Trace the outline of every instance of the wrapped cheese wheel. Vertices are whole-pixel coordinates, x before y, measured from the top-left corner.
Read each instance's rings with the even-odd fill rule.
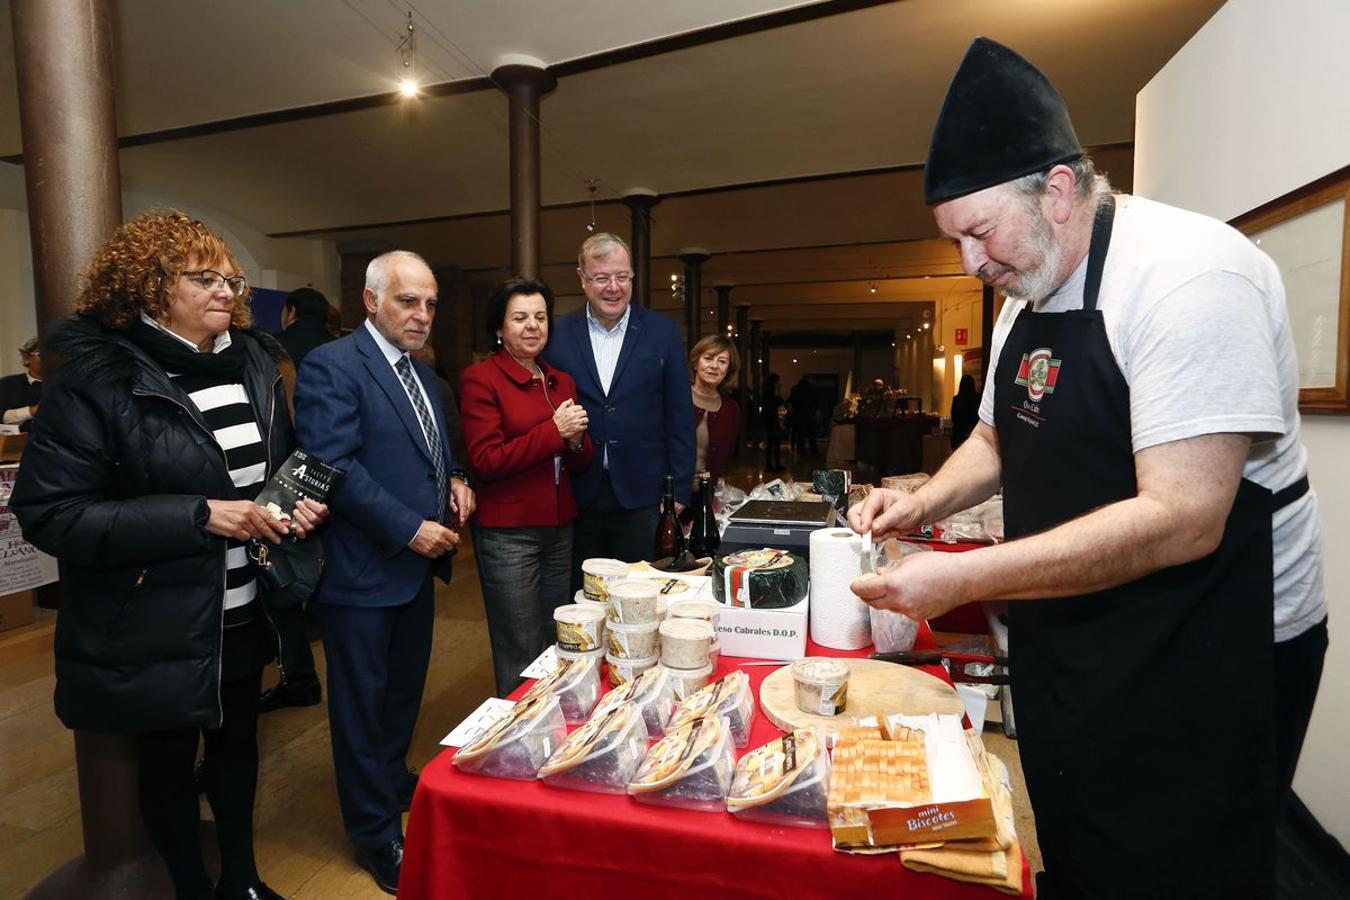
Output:
[[[539,769],[566,737],[566,723],[557,697],[550,694],[515,703],[509,714],[498,721],[458,751],[451,762],[462,771],[489,776],[533,781]]]
[[[719,602],[735,607],[768,609],[794,606],[807,596],[809,585],[809,568],[805,559],[782,550],[765,548],[757,550],[742,550],[717,558],[714,563],[711,583],[714,595]]]
[[[595,706],[600,694],[600,680],[599,653],[560,655],[558,664],[553,671],[537,680],[522,697],[522,701],[550,695],[557,695],[566,720],[570,723],[575,724],[585,720]]]
[[[692,721],[680,728],[671,730],[649,750],[627,788],[628,793],[641,802],[710,811],[723,811],[734,766],[734,757],[728,721],[723,717],[713,716]]]
[[[672,713],[677,699],[674,692],[675,683],[664,668],[656,666],[646,670],[632,679],[614,687],[603,697],[593,713],[593,718],[620,704],[631,702],[642,711],[647,737],[660,737],[664,732],[664,728]]]
[[[746,746],[754,711],[754,698],[747,673],[735,669],[722,678],[705,686],[686,697],[674,711],[667,726],[668,732],[696,719],[708,717],[723,716],[727,718],[733,740],[737,748]]]
[[[830,758],[819,735],[814,730],[797,730],[745,754],[737,764],[727,800],[728,810],[739,817],[771,824],[819,828],[827,827],[827,798],[829,786]]]
[[[647,749],[647,735],[641,712],[634,703],[619,703],[593,716],[565,740],[539,770],[539,777],[546,783],[560,787],[604,793],[624,793]]]

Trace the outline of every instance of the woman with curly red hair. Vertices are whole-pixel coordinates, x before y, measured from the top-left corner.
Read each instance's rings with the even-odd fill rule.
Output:
[[[291,423],[274,356],[283,352],[252,329],[248,285],[230,248],[206,226],[177,211],[150,211],[123,225],[93,258],[77,300],[78,315],[60,324],[46,344],[66,361],[49,388],[10,502],[27,539],[59,560],[63,599],[56,630],[56,713],[72,729],[136,735],[138,745],[140,806],[148,828],[182,898],[277,898],[257,875],[251,822],[258,767],[256,728],[261,672],[275,651],[247,541],[280,541],[283,527],[252,500],[292,448]],[[221,879],[212,889],[199,846],[199,809],[192,771],[200,737],[207,747],[206,787],[220,845]],[[322,521],[327,508],[304,500],[294,522],[301,538]]]

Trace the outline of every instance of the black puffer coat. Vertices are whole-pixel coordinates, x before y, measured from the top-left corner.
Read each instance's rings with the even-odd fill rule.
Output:
[[[207,499],[238,499],[222,452],[196,408],[153,359],[123,335],[82,316],[61,323],[47,347],[65,357],[65,364],[47,391],[10,502],[28,540],[60,561],[61,605],[56,628],[56,714],[70,728],[124,733],[184,726],[219,727],[222,717],[219,692],[227,540],[206,533]],[[268,447],[268,474],[284,461],[293,440],[285,397],[273,354],[276,341],[236,330],[231,335],[246,345],[244,383]]]

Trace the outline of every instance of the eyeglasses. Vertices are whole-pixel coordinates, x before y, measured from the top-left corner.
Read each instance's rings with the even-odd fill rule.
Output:
[[[186,277],[205,290],[213,292],[227,286],[234,296],[242,296],[248,288],[246,278],[242,275],[227,277],[220,273],[209,269],[205,269],[198,271],[181,273]]]
[[[626,286],[630,283],[633,277],[633,273],[629,272],[610,273],[603,273],[592,276],[582,271],[582,277],[596,285],[602,288],[608,287],[611,283],[621,287]]]

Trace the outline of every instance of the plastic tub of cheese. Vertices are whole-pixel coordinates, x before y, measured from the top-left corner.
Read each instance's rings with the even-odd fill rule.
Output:
[[[710,647],[709,656],[709,664],[715,669],[720,661],[720,639],[715,637]]]
[[[657,665],[658,657],[654,655],[645,658],[635,659],[616,657],[612,654],[606,654],[606,664],[611,688],[616,688],[633,680],[643,673]]]
[[[797,709],[810,714],[824,716],[834,716],[844,711],[847,701],[847,688],[850,672],[849,663],[840,659],[828,657],[805,657],[792,663],[791,672],[794,682],[794,698]]]
[[[694,720],[679,728],[668,729],[666,735],[649,750],[626,790],[639,802],[708,811],[723,811],[734,768],[734,755],[729,724],[725,717],[713,716]]]
[[[658,604],[658,587],[655,582],[641,579],[630,579],[610,586],[608,604],[609,616],[613,621],[624,624],[640,625],[659,621]]]
[[[696,691],[681,702],[672,715],[667,730],[674,729],[695,719],[714,716],[724,716],[728,718],[732,740],[738,748],[746,746],[754,712],[754,698],[746,672],[736,670]]]
[[[716,602],[704,600],[679,600],[671,604],[669,612],[671,618],[678,618],[701,619],[708,622],[716,629],[719,623],[723,605]]]
[[[712,624],[700,619],[689,619],[671,618],[661,623],[659,629],[662,664],[670,668],[683,669],[695,669],[708,665],[711,646],[716,636]]]
[[[522,701],[552,694],[557,696],[566,721],[570,724],[581,723],[591,713],[600,695],[600,662],[598,654],[571,654],[559,649],[559,662],[554,671],[538,679],[522,696]]]
[[[510,712],[457,752],[452,762],[461,771],[488,776],[524,780],[534,780],[540,768],[566,738],[567,726],[558,698],[552,694],[527,701],[523,699],[515,704]]]
[[[539,778],[550,785],[578,790],[624,794],[647,750],[648,737],[640,709],[634,703],[626,702],[613,705],[604,711],[599,711],[580,727],[574,730],[539,770]]]
[[[658,665],[648,669],[632,680],[612,689],[602,698],[592,716],[598,716],[609,708],[624,702],[631,702],[638,706],[642,713],[648,738],[660,737],[673,711],[676,700],[673,690],[673,682],[664,668]]]
[[[616,559],[602,558],[592,558],[583,561],[582,567],[583,577],[583,590],[587,599],[603,603],[608,601],[608,590],[610,586],[626,579],[630,570],[628,564]]]
[[[603,647],[605,618],[603,609],[590,605],[567,604],[554,609],[553,614],[559,648],[573,652],[588,652]]]
[[[659,621],[652,621],[642,624],[625,624],[611,619],[606,624],[609,656],[624,659],[638,659],[656,656],[659,650],[658,637]]]
[[[670,668],[664,666],[660,667],[667,672],[668,678],[672,686],[672,693],[675,700],[679,702],[706,686],[715,667],[710,663],[696,669],[685,670]]]
[[[820,735],[812,730],[797,730],[746,753],[737,763],[727,801],[728,810],[741,818],[776,825],[815,828],[828,828],[826,805],[831,769],[831,760]]]

